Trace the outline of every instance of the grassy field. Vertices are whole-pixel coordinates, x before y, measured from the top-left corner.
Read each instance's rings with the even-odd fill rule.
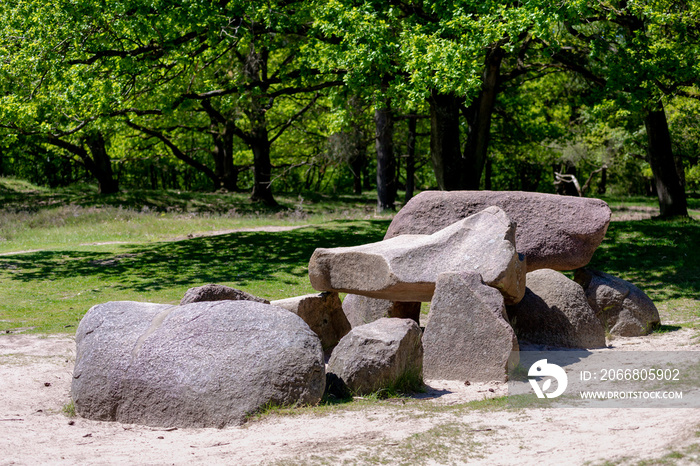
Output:
[[[308,282],[307,264],[314,248],[357,245],[382,239],[391,217],[374,215],[374,193],[361,196],[323,196],[313,193],[291,196],[278,195],[283,208],[272,212],[248,201],[247,195],[235,193],[196,193],[139,191],[101,197],[91,188],[46,190],[15,180],[0,179],[0,332],[73,332],[83,315],[92,305],[113,300],[131,300],[176,304],[188,288],[212,282],[232,286],[272,300],[313,292]],[[700,319],[700,222],[641,220],[612,222],[605,240],[595,255],[591,266],[634,282],[656,302],[664,320],[677,325],[695,325]],[[616,212],[654,206],[653,199],[606,199]],[[230,231],[276,227],[279,231]],[[700,200],[690,199],[692,209],[700,208]]]

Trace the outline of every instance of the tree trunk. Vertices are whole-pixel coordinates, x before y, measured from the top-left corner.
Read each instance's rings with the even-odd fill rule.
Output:
[[[485,172],[484,176],[485,180],[484,186],[485,190],[492,190],[492,162],[491,158],[487,158],[485,162]]]
[[[246,113],[251,125],[250,131],[246,136],[245,141],[253,152],[254,162],[253,166],[254,174],[254,183],[251,200],[257,202],[262,202],[271,207],[279,206],[272,195],[271,182],[272,166],[270,156],[270,150],[271,146],[265,113],[272,105],[272,99],[263,95],[256,95],[250,92],[251,103]],[[267,63],[269,56],[267,49],[263,47],[258,52],[252,44],[244,66],[244,73],[250,81],[255,82],[264,81],[267,77]]]
[[[238,191],[238,171],[233,162],[233,143],[234,133],[230,123],[225,123],[223,132],[219,132],[219,125],[211,124],[212,135],[215,147],[213,153],[215,161],[215,170],[218,180],[219,186],[229,191],[235,192]]]
[[[362,178],[365,167],[367,163],[367,149],[366,138],[359,123],[353,122],[349,132],[347,133],[348,137],[349,160],[350,166],[353,176],[353,192],[356,194],[362,194],[363,189]]]
[[[356,154],[350,161],[350,165],[353,176],[353,190],[354,194],[362,194],[362,174],[363,168],[366,162],[364,154]]]
[[[119,188],[112,169],[111,160],[107,152],[104,138],[101,132],[95,132],[84,139],[90,151],[91,156],[86,161],[86,167],[90,172],[98,181],[98,192],[101,194],[111,194],[119,192]]]
[[[471,103],[466,113],[469,130],[464,148],[464,189],[475,190],[479,189],[488,149],[492,116],[495,103],[498,93],[498,82],[502,60],[505,53],[500,47],[495,46],[487,52],[483,77],[482,88],[478,98]]]
[[[407,154],[406,159],[406,176],[405,197],[404,202],[406,203],[414,196],[415,182],[415,149],[416,135],[417,117],[409,117],[408,120]]]
[[[362,170],[362,185],[364,190],[367,191],[373,190],[372,189],[370,173],[370,165],[369,163],[365,163]]]
[[[221,179],[224,173],[224,167],[225,149],[222,136],[219,131],[219,126],[213,120],[210,126],[210,129],[214,145],[212,153],[214,160],[214,172],[217,178],[212,180],[215,185],[215,191],[221,188],[223,184]]]
[[[251,196],[251,201],[261,202],[271,207],[279,206],[273,196],[271,186],[271,175],[272,169],[270,157],[270,144],[266,127],[259,127],[254,130],[255,136],[250,142],[250,146],[252,150],[254,158],[254,184]]]
[[[375,143],[377,155],[377,189],[378,199],[377,210],[380,212],[387,210],[395,210],[394,206],[396,195],[395,173],[396,173],[395,157],[393,147],[393,120],[390,106],[387,101],[387,105],[383,108],[377,106],[374,117],[375,121],[376,135]]]
[[[604,166],[601,172],[601,177],[597,190],[597,194],[601,195],[606,193],[607,187],[607,167]]]
[[[451,94],[443,95],[434,91],[429,100],[431,124],[431,157],[439,189],[448,191],[462,189],[463,185],[462,177],[463,171],[463,164],[460,146],[459,109],[462,99]]]
[[[239,173],[237,168],[234,164],[233,153],[233,146],[234,132],[232,123],[227,122],[223,135],[224,151],[224,156],[222,180],[224,188],[229,191],[234,192],[238,191],[238,175]]]
[[[645,115],[645,125],[647,133],[649,161],[654,177],[657,194],[659,200],[660,212],[660,217],[688,216],[687,207],[687,201],[684,188],[677,170],[672,150],[671,138],[663,105],[659,103],[655,109],[648,111]]]
[[[255,202],[262,202],[266,205],[272,207],[277,207],[278,205],[272,194],[271,183],[271,179],[272,168],[270,156],[270,151],[271,145],[265,115],[265,109],[260,106],[255,106],[254,110],[248,114],[252,127],[247,143],[253,153],[253,160],[254,182],[251,200]]]

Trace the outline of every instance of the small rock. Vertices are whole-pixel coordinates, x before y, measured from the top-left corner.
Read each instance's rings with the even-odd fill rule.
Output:
[[[621,279],[605,273],[591,269],[580,269],[575,272],[574,280],[584,288],[588,302],[605,327],[611,334],[626,337],[648,335],[661,323],[658,311],[652,300],[642,291],[633,284]]]
[[[354,395],[365,395],[392,386],[422,381],[422,368],[423,352],[421,342],[421,331],[416,322],[410,319],[382,318],[371,323],[353,328],[340,342],[333,352],[329,361],[327,372],[333,374],[343,381]]]
[[[250,294],[240,290],[222,285],[212,284],[208,284],[200,287],[190,288],[185,294],[180,303],[182,305],[198,302],[204,302],[230,300],[243,300],[271,304],[268,300]]]

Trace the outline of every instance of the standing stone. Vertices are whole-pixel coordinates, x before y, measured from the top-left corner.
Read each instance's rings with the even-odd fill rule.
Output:
[[[250,294],[240,290],[222,285],[212,284],[208,284],[200,287],[190,288],[185,294],[180,303],[182,305],[198,302],[204,302],[230,300],[244,300],[270,304],[268,300]]]
[[[221,301],[175,306],[128,302],[111,302],[93,307],[81,321],[76,334],[77,352],[71,391],[77,414],[87,418],[166,427],[222,427],[243,422],[248,415],[267,405],[317,404],[320,400],[325,386],[325,366],[320,340],[299,317],[284,309],[249,301]]]
[[[516,305],[507,308],[509,318],[521,343],[525,340],[531,343],[560,347],[583,348],[600,348],[606,345],[604,327],[587,301],[583,288],[578,284],[561,273],[550,269],[542,269],[527,274],[527,288],[524,299]]]
[[[420,324],[420,320],[421,302],[401,302],[371,298],[359,295],[348,294],[342,302],[343,310],[348,320],[353,328],[362,325],[372,322],[383,317],[408,318],[413,320]]]
[[[472,270],[480,273],[485,283],[498,289],[508,303],[518,302],[524,294],[524,265],[516,252],[515,243],[515,225],[499,207],[490,207],[481,212],[459,221],[431,235],[404,235],[379,242],[359,246],[328,249],[316,249],[309,262],[309,276],[312,286],[319,291],[337,291],[396,301],[426,302],[431,301],[438,275],[443,272]]]
[[[382,318],[371,323],[353,328],[340,342],[333,352],[328,364],[328,373],[334,374],[341,379],[354,394],[361,395],[366,394],[411,380],[421,381],[423,353],[421,342],[421,331],[416,322],[410,319]]]
[[[438,278],[435,294],[431,305],[430,318],[423,335],[424,357],[423,376],[427,379],[456,380],[473,382],[506,381],[509,368],[517,366],[518,343],[515,333],[508,322],[503,297],[495,289],[484,284],[479,274],[466,272],[460,273],[442,273]]]
[[[387,231],[385,239],[408,234],[431,234],[457,221],[470,216],[490,206],[499,206],[517,225],[515,244],[519,253],[524,254],[528,272],[538,269],[573,270],[586,265],[604,238],[612,212],[603,200],[539,193],[508,191],[501,192],[491,191],[425,191],[414,197],[397,213]]]
[[[580,269],[575,272],[574,280],[584,288],[588,302],[609,333],[620,336],[627,337],[647,335],[660,324],[660,318],[656,307],[653,302],[646,294],[633,284],[608,274],[590,269]]]
[[[344,312],[338,293],[328,292],[323,292],[319,294],[312,294],[280,300],[272,301],[271,304],[288,310],[301,317],[320,338],[324,351],[328,351],[337,345],[341,338],[345,336],[350,330],[351,326]]]

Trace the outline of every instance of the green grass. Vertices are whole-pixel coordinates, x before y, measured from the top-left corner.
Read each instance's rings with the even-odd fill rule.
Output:
[[[692,326],[700,321],[700,255],[697,250],[700,243],[700,222],[691,220],[664,221],[654,220],[611,222],[604,240],[588,266],[629,281],[645,292],[655,303],[659,309],[663,324],[687,324]]]
[[[77,416],[75,409],[75,405],[73,401],[69,401],[71,402],[65,404],[62,409],[63,414],[69,418],[73,418]]]
[[[4,299],[0,302],[1,330],[19,327],[32,327],[35,332],[72,331],[89,307],[99,303],[116,300],[132,300],[148,302],[177,303],[188,288],[209,283],[217,283],[234,287],[271,300],[311,293],[307,272],[308,261],[315,248],[355,245],[381,240],[388,225],[386,220],[336,220],[320,225],[282,232],[242,232],[179,241],[95,246],[77,246],[12,255],[0,256],[0,289]]]
[[[50,191],[0,177],[0,253],[25,250],[73,247],[93,243],[116,242],[141,243],[170,240],[207,232],[270,226],[293,226],[322,223],[336,219],[375,218],[375,199],[371,193],[356,196],[348,195],[329,196],[313,193],[277,196],[281,208],[272,210],[249,200],[246,193],[186,193],[174,191],[133,191],[99,197],[91,187],[84,187],[87,194],[75,188]]]
[[[315,248],[357,245],[382,239],[391,217],[374,215],[374,194],[327,196],[315,193],[276,196],[284,207],[267,211],[241,193],[191,193],[171,191],[132,191],[100,197],[91,186],[49,191],[18,180],[0,178],[0,309],[0,331],[71,332],[91,305],[113,300],[129,300],[176,303],[188,288],[212,282],[236,287],[271,300],[313,292],[307,278],[308,261]],[[612,223],[590,266],[635,283],[657,303],[665,325],[697,326],[700,321],[700,268],[700,222],[644,220]],[[611,205],[656,205],[653,198],[610,198]],[[211,236],[199,235],[271,225],[302,228],[286,231],[237,231]],[[690,199],[691,206],[700,207],[700,199]]]

